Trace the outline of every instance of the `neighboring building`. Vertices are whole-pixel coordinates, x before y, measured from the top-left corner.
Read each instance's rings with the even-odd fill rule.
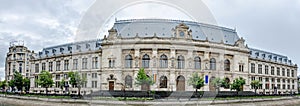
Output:
[[[17,41],[19,42],[13,42],[10,44],[9,51],[6,56],[5,71],[5,80],[11,80],[13,77],[14,71],[18,71],[19,72],[25,77],[29,78],[30,76],[30,60],[34,59],[35,53],[32,51],[28,50],[28,48],[23,45],[25,44],[21,41]]]
[[[192,91],[193,89],[187,82],[192,73],[196,72],[202,75],[205,79],[205,86],[201,89],[205,91],[213,91],[215,89],[210,82],[216,77],[225,78],[228,82],[232,82],[235,78],[242,77],[247,80],[243,88],[245,90],[254,90],[250,85],[251,80],[260,80],[263,84],[258,90],[259,93],[267,93],[272,94],[277,93],[275,91],[282,93],[297,92],[298,81],[297,78],[297,65],[293,64],[287,57],[281,55],[251,48],[245,45],[245,40],[239,37],[235,30],[217,26],[194,22],[175,20],[153,19],[138,19],[136,20],[122,20],[116,21],[108,36],[102,39],[98,39],[87,41],[77,42],[45,48],[32,58],[30,58],[29,66],[25,65],[30,70],[31,86],[31,92],[44,92],[45,89],[40,87],[34,83],[41,70],[46,70],[53,74],[53,78],[55,82],[55,86],[49,90],[53,93],[60,93],[61,91],[57,84],[63,79],[68,79],[67,74],[70,71],[79,71],[82,75],[88,78],[82,89],[82,93],[88,93],[99,90],[120,90],[124,84],[127,90],[141,90],[141,87],[135,85],[135,79],[140,68],[145,68],[146,74],[155,81],[154,85],[149,86],[151,90],[184,91]],[[12,65],[8,65],[11,67],[6,67],[6,79],[11,80]],[[12,55],[8,55],[6,64],[11,63],[8,59]],[[71,88],[72,93],[76,93],[77,89]],[[231,90],[228,88],[222,88],[221,90]]]

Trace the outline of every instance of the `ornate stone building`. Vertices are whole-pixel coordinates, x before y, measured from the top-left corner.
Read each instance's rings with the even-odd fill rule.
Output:
[[[41,88],[34,83],[42,69],[51,72],[56,85],[50,89],[52,93],[57,93],[62,92],[57,85],[63,78],[68,79],[67,73],[70,71],[76,71],[80,72],[82,76],[86,76],[87,80],[82,89],[82,93],[88,93],[99,90],[120,90],[124,85],[127,90],[141,90],[141,87],[135,84],[135,79],[140,68],[144,68],[148,76],[152,78],[155,83],[148,87],[152,90],[181,91],[189,91],[193,90],[192,86],[188,85],[188,80],[191,76],[191,74],[195,72],[204,77],[205,81],[205,86],[201,89],[205,91],[211,91],[215,90],[211,83],[214,78],[226,78],[227,82],[232,82],[236,78],[242,77],[246,79],[246,83],[243,87],[244,90],[254,90],[250,85],[251,80],[260,80],[262,84],[258,91],[260,93],[279,93],[297,92],[297,65],[293,64],[287,57],[273,53],[251,48],[246,45],[244,39],[239,37],[235,30],[218,26],[201,23],[187,21],[156,19],[136,19],[132,20],[117,20],[109,32],[109,35],[101,39],[87,41],[77,42],[45,48],[40,52],[28,60],[30,61],[27,66],[29,75],[31,79],[31,92],[44,92],[44,88]],[[6,79],[11,80],[10,74],[12,71],[10,61],[8,60],[11,56],[11,50],[8,54],[6,65]],[[76,89],[71,88],[72,93],[76,93]],[[223,88],[220,90],[231,90],[228,88]]]

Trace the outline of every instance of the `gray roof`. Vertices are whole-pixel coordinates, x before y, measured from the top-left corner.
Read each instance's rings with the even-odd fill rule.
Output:
[[[292,61],[287,58],[289,57],[281,55],[265,51],[257,49],[251,48],[249,48],[250,52],[250,57],[252,58],[256,58],[265,60],[275,62],[289,65],[293,65]]]
[[[177,26],[182,23],[186,24],[192,31],[192,36],[194,40],[206,40],[206,36],[210,42],[218,42],[218,43],[222,41],[226,44],[234,45],[235,43],[239,38],[236,31],[233,29],[212,25],[201,23],[189,21],[176,20],[160,19],[132,19],[130,20],[117,20],[114,25],[113,28],[117,30],[118,34],[123,38],[132,38],[136,36],[138,34],[139,37],[153,37],[155,33],[157,37],[168,38],[173,37],[174,35],[172,31]]]
[[[64,54],[70,54],[74,53],[83,52],[99,50],[101,47],[102,40],[98,39],[96,39],[94,40],[83,41],[77,42],[69,43],[61,45],[54,46],[45,48],[40,52],[38,53],[36,57],[43,58],[49,56],[58,56]]]

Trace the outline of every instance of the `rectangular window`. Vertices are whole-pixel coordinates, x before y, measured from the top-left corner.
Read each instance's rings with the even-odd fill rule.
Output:
[[[265,81],[268,82],[269,82],[269,78],[265,78]]]
[[[56,81],[55,83],[55,87],[58,88],[60,88],[60,81]]]
[[[268,89],[269,89],[269,84],[265,84],[265,88]]]
[[[60,64],[60,61],[56,61],[56,71],[60,71],[60,66],[61,68]]]
[[[42,70],[44,70],[45,72],[46,68],[46,63],[42,63]]]
[[[60,80],[60,74],[57,74],[56,76],[56,80]]]
[[[97,78],[97,73],[92,73],[92,78]]]
[[[39,64],[37,64],[39,63],[35,64],[35,73],[39,73]]]
[[[286,89],[286,85],[284,84],[283,83],[282,89]]]
[[[239,67],[239,71],[242,72],[244,71],[244,65],[240,64]]]
[[[278,89],[282,88],[280,86],[282,85],[278,84],[277,85],[277,89]]]
[[[83,58],[82,61],[82,69],[87,69],[87,58]]]
[[[276,74],[274,72],[274,67],[272,65],[271,70],[271,75],[272,75]]]
[[[268,76],[269,72],[268,68],[269,68],[266,64],[265,69],[265,74],[267,74]]]
[[[73,69],[76,70],[78,69],[78,59],[73,59]]]
[[[291,77],[295,77],[295,74],[293,69],[291,72]]]
[[[251,63],[251,73],[255,73],[255,64],[253,63]]]
[[[98,67],[98,57],[93,57],[92,60],[92,67],[93,69],[97,69]]]
[[[64,60],[64,69],[65,71],[69,70],[69,60]]]
[[[262,65],[260,63],[258,66],[258,73],[261,74],[262,74]]]
[[[277,67],[277,74],[279,77],[280,73],[280,69],[281,68]]]
[[[49,62],[49,71],[52,72],[53,70],[53,62]]]
[[[97,81],[92,81],[92,88],[97,88]]]
[[[109,60],[109,68],[111,68],[115,67],[115,60]],[[147,68],[147,67],[144,67],[144,63],[142,67]],[[149,66],[149,64],[147,65]],[[148,67],[148,68],[149,68],[150,67]]]

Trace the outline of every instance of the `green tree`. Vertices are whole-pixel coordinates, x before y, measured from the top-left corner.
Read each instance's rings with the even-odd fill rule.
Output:
[[[66,82],[64,78],[60,81],[59,85],[62,91],[63,91],[64,86],[65,88],[65,84]]]
[[[23,84],[26,92],[29,92],[30,86],[30,79],[26,78],[23,79]]]
[[[69,79],[70,77],[69,83],[73,86],[77,87],[78,89],[78,93],[79,97],[81,94],[80,93],[81,87],[82,87],[85,82],[86,84],[86,77],[83,77],[82,75],[82,78],[78,72],[72,72],[72,71],[68,73]]]
[[[217,92],[220,91],[220,86],[221,88],[224,83],[224,79],[223,81],[221,78],[216,78],[212,80],[212,83],[215,88],[216,88]]]
[[[44,88],[46,88],[46,96],[48,93],[48,88],[53,86],[54,82],[53,81],[52,76],[48,71],[44,71],[44,69],[39,76],[37,81],[38,85],[39,85]]]
[[[223,80],[222,78],[222,82],[221,87],[229,89],[227,88],[230,88],[230,84],[229,79],[228,81],[225,77]]]
[[[204,79],[197,74],[198,73],[194,73],[193,72],[192,77],[189,78],[188,83],[188,84],[193,86],[193,88],[195,88],[197,94],[197,89],[199,89],[204,86]]]
[[[141,85],[141,90],[150,90],[149,87],[149,86],[154,84],[154,81],[149,77],[147,75],[144,70],[144,68],[141,68],[138,73],[136,79],[135,77],[136,81],[135,84],[140,85]]]
[[[7,81],[5,79],[4,81],[0,81],[0,88],[2,88],[3,92],[5,90],[8,85],[7,86]]]
[[[14,73],[14,78],[13,78],[15,85],[18,90],[19,91],[23,91],[23,89],[22,89],[24,85],[23,84],[23,76],[21,75],[22,74],[16,71]]]
[[[242,91],[243,90],[243,86],[245,83],[245,79],[244,79],[241,77],[237,78],[236,78],[231,85],[231,90],[236,90],[238,93],[238,91]]]
[[[11,91],[15,91],[15,81],[14,80],[10,80],[8,83],[8,84],[11,89]]]
[[[256,95],[256,92],[259,86],[261,86],[261,82],[258,80],[254,80],[250,82],[252,83],[250,84],[253,88],[254,86],[255,92]]]

